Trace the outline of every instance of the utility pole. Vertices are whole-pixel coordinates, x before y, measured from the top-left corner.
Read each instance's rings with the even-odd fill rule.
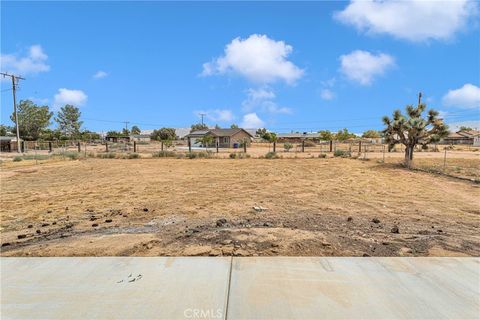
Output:
[[[201,117],[201,123],[203,126],[204,122],[204,116],[207,114],[203,113],[199,113],[199,114]]]
[[[422,94],[423,93],[419,92],[418,97],[418,105],[422,104],[421,103]]]
[[[6,73],[0,73],[4,78],[7,77],[11,77],[12,83],[13,103],[16,129],[17,147],[17,152],[20,153],[21,151],[19,129],[19,125],[17,112],[16,101],[16,87],[19,79],[20,80],[25,80],[25,78]]]
[[[124,124],[125,122],[125,129],[127,133],[128,131],[128,127],[129,121],[125,121]]]

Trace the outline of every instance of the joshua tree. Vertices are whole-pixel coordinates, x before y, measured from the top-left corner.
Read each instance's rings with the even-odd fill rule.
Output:
[[[426,118],[422,118],[422,114],[426,109],[426,105],[421,102],[421,93],[419,93],[418,104],[416,108],[412,105],[406,105],[406,117],[398,110],[394,111],[392,120],[387,116],[383,117],[383,121],[386,127],[382,132],[390,148],[396,144],[401,143],[405,145],[405,162],[408,167],[413,157],[414,148],[418,144],[425,146],[433,142],[437,142],[442,138],[448,135],[448,128],[444,123],[442,119],[438,118],[438,112],[432,109],[428,111]]]

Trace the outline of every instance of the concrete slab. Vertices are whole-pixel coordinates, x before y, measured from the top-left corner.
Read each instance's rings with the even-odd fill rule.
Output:
[[[190,257],[186,258],[148,257],[104,257],[92,258],[1,258],[1,319],[179,319],[192,318],[196,315],[210,318],[223,319],[226,307],[231,258]]]
[[[336,258],[257,257],[259,258],[234,258],[233,262],[227,318],[232,319],[397,319],[480,319],[480,258]]]

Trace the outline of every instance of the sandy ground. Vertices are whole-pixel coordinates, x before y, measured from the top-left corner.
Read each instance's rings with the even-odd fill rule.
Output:
[[[1,255],[6,256],[90,256],[134,255],[145,256],[168,255],[227,255],[250,256],[260,255],[329,256],[429,256],[465,255],[478,256],[480,252],[480,184],[427,173],[406,170],[395,164],[349,159],[300,159],[130,159],[95,159],[51,162],[35,165],[27,161],[1,166]]]

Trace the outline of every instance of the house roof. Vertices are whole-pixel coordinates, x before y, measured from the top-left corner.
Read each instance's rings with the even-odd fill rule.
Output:
[[[473,137],[480,136],[480,131],[472,130],[470,131],[459,131],[450,133],[446,138],[447,139],[472,139]]]
[[[277,138],[319,138],[319,134],[317,133],[278,133],[277,136]]]
[[[228,129],[220,129],[200,130],[194,131],[187,135],[187,137],[198,137],[203,136],[207,134],[210,134],[216,137],[223,137],[228,136],[230,137],[242,131],[243,131],[249,135],[249,136],[253,137],[252,134],[245,130],[241,128],[233,128]]]
[[[147,134],[133,134],[135,135],[130,135],[131,138],[148,138],[151,136]]]

